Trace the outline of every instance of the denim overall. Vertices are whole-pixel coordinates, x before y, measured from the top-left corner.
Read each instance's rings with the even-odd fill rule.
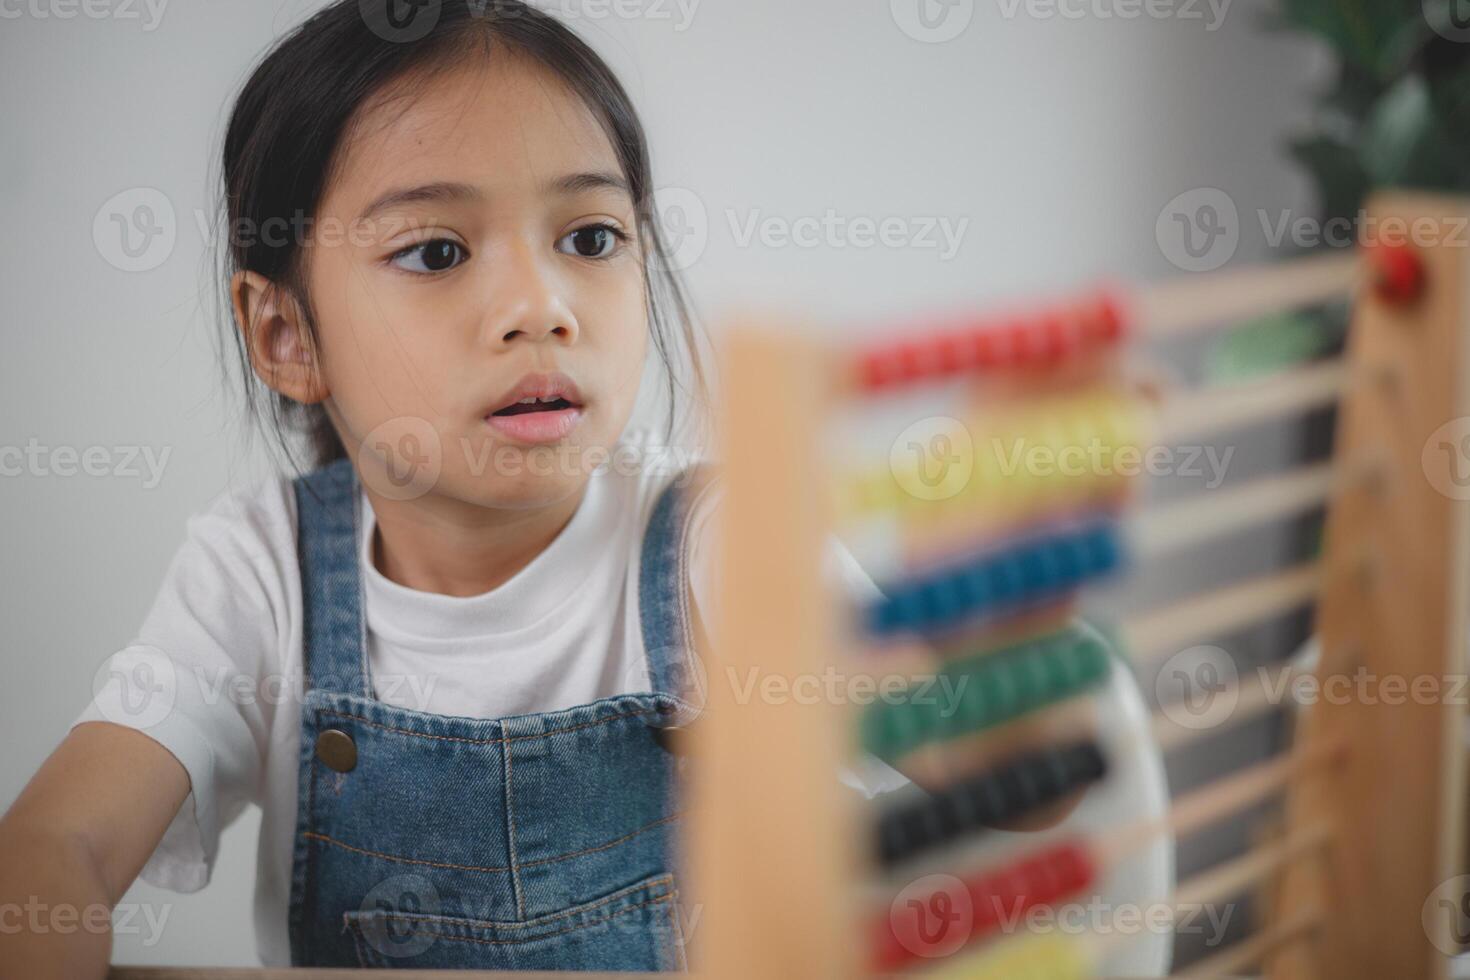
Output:
[[[345,458],[298,479],[295,483],[305,619],[303,640],[306,684],[302,713],[299,795],[289,913],[291,960],[297,966],[630,971],[685,970],[674,858],[678,769],[668,729],[693,719],[699,707],[680,693],[695,691],[686,558],[687,518],[709,478],[703,467],[692,481],[677,478],[655,503],[639,561],[639,610],[653,691],[610,697],[569,709],[490,720],[422,713],[375,701],[367,657],[357,545],[361,500],[357,473]]]

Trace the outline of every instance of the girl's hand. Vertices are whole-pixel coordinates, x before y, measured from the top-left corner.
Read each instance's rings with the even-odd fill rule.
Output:
[[[104,978],[111,952],[111,911],[152,853],[191,789],[186,770],[172,754],[142,732],[104,722],[78,724],[45,762],[0,822],[0,980],[15,978]]]

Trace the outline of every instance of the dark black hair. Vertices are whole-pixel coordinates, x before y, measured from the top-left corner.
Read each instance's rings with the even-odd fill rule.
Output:
[[[674,435],[681,378],[688,374],[702,406],[709,397],[688,293],[671,263],[654,208],[650,158],[645,133],[627,93],[603,59],[560,21],[520,0],[336,0],[297,27],[266,54],[243,85],[230,116],[223,143],[223,210],[230,247],[220,256],[228,311],[230,282],[238,270],[256,271],[298,301],[316,338],[304,271],[303,240],[301,234],[266,233],[271,229],[299,228],[313,220],[339,159],[339,149],[359,107],[386,86],[414,72],[447,69],[502,47],[530,57],[566,82],[593,111],[611,142],[631,191],[644,258],[645,286],[653,344],[666,369],[668,404],[666,439]],[[288,458],[293,458],[284,433],[289,430],[305,434],[316,467],[347,455],[322,405],[305,405],[267,389],[252,372],[247,340],[230,315],[225,317],[227,331],[235,340],[247,414],[260,418],[259,398],[268,397],[273,432]]]

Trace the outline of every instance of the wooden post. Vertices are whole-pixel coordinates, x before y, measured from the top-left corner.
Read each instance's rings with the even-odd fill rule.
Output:
[[[1341,473],[1372,472],[1342,489],[1329,508],[1317,627],[1323,648],[1317,674],[1321,696],[1306,711],[1299,741],[1339,741],[1346,747],[1339,763],[1303,778],[1288,795],[1287,833],[1326,824],[1334,836],[1319,858],[1285,876],[1274,906],[1280,917],[1318,908],[1321,927],[1269,960],[1269,976],[1278,980],[1432,980],[1446,976],[1449,925],[1459,906],[1420,920],[1435,887],[1461,873],[1465,771],[1461,738],[1464,710],[1454,678],[1464,676],[1469,599],[1467,493],[1450,479],[1454,467],[1469,467],[1470,404],[1465,380],[1470,377],[1469,202],[1387,193],[1369,202],[1365,243],[1410,237],[1426,274],[1423,293],[1411,304],[1391,304],[1373,292],[1373,265],[1366,265],[1349,337],[1350,391],[1340,408],[1334,454]]]
[[[725,494],[721,510],[720,604],[707,653],[708,707],[691,731],[697,764],[691,775],[692,817],[690,824],[693,899],[701,906],[692,948],[695,972],[712,980],[847,980],[860,974],[861,941],[851,927],[856,840],[847,791],[838,780],[855,723],[830,697],[810,698],[811,684],[835,664],[835,606],[822,581],[822,549],[828,530],[822,430],[831,407],[828,360],[787,324],[732,324],[724,349],[725,394],[722,423]]]

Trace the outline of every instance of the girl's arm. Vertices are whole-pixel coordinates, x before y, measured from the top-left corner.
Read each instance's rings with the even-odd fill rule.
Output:
[[[189,793],[191,784],[184,768],[170,752],[144,733],[104,721],[77,725],[41,767],[0,822],[0,978],[104,978],[111,960],[111,910],[135,879]]]

